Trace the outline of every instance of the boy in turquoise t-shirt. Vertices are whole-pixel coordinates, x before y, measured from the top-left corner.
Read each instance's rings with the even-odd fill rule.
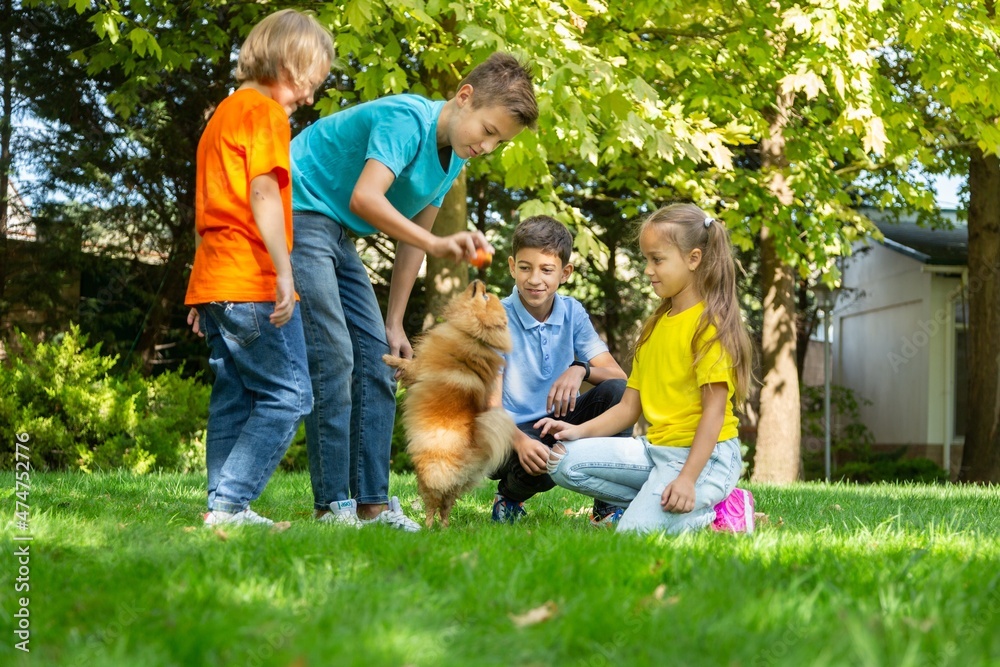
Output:
[[[295,238],[292,262],[301,305],[315,405],[306,422],[307,446],[317,519],[353,525],[375,522],[410,531],[419,526],[403,514],[398,499],[388,497],[389,457],[395,410],[395,381],[381,358],[384,353],[409,358],[413,353],[402,324],[406,304],[425,253],[460,261],[474,258],[478,249],[493,250],[478,230],[439,237],[430,231],[444,196],[468,159],[489,153],[537,121],[538,112],[529,70],[510,55],[495,53],[472,71],[449,101],[433,101],[414,95],[396,95],[355,106],[317,121],[292,141],[292,161]],[[398,241],[385,322],[366,270],[355,249],[354,237],[380,231]]]

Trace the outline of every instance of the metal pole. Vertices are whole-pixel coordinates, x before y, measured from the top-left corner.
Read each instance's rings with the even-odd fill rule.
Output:
[[[832,372],[831,349],[832,328],[831,309],[832,295],[828,295],[824,310],[824,322],[825,326],[824,341],[824,420],[825,424],[824,443],[825,478],[828,484],[831,480],[831,390],[831,376]]]

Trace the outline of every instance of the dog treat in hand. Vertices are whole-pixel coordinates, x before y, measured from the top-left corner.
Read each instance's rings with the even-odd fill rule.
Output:
[[[483,269],[491,264],[493,255],[481,248],[477,248],[476,255],[469,263],[478,269]]]

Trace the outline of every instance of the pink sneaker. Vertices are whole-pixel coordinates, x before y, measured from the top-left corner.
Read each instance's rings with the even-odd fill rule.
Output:
[[[713,528],[718,531],[727,531],[737,533],[745,532],[749,534],[754,531],[754,521],[755,503],[752,493],[746,490],[735,488],[724,500],[715,506],[716,518],[713,524]]]

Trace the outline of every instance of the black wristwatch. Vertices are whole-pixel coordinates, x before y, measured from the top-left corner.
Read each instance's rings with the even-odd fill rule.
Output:
[[[590,365],[587,361],[574,360],[571,364],[571,366],[579,366],[585,369],[584,381],[588,380],[591,372]]]

